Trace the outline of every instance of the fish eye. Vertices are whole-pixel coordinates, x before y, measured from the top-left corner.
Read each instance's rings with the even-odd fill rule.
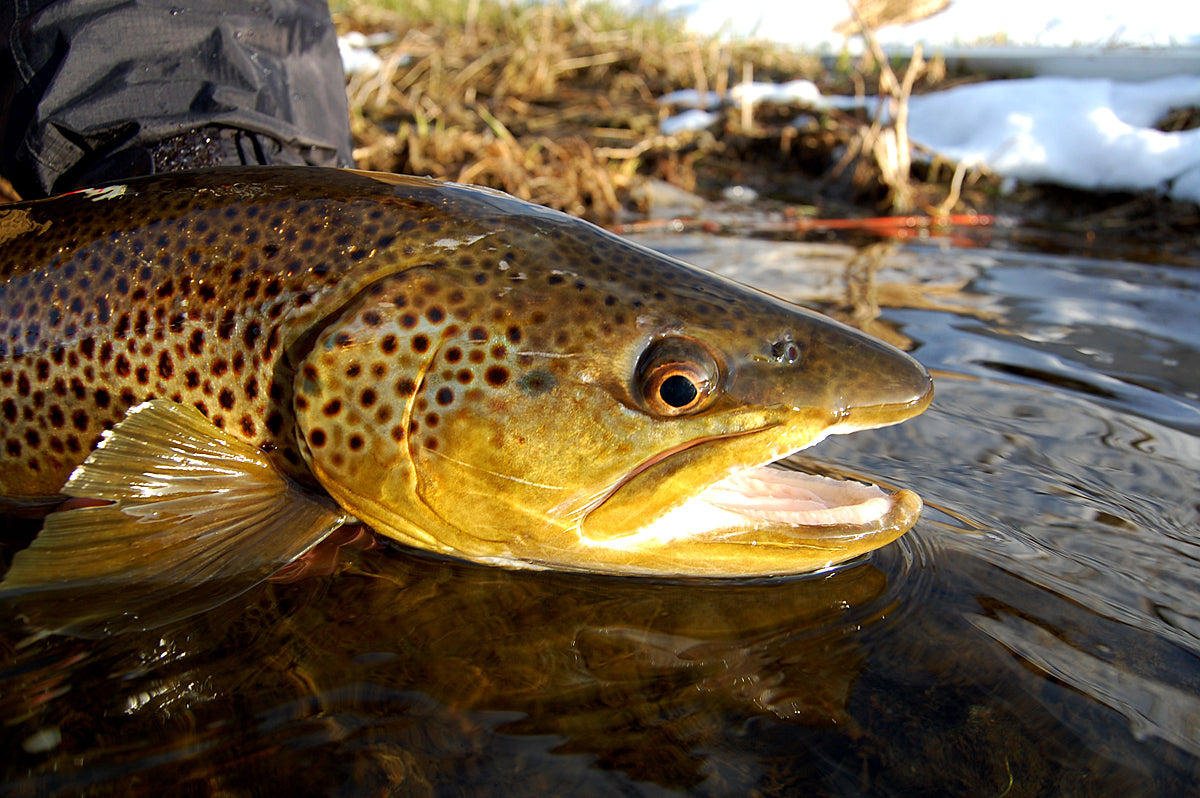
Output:
[[[713,356],[704,346],[694,340],[683,338],[665,338],[652,343],[642,357],[637,370],[637,384],[641,399],[646,408],[656,415],[670,417],[694,413],[706,407],[715,393],[720,381],[720,372]]]

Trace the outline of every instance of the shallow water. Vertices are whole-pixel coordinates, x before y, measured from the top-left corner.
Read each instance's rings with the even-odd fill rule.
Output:
[[[804,456],[806,465],[918,491],[928,503],[921,522],[900,542],[825,575],[740,585],[671,583],[501,571],[384,549],[354,553],[332,577],[261,588],[205,616],[155,632],[96,641],[55,638],[28,643],[14,627],[0,634],[1,793],[129,795],[251,794],[406,795],[658,795],[682,789],[696,795],[1179,795],[1200,785],[1200,295],[1200,270],[992,252],[909,250],[915,257],[969,262],[971,277],[956,310],[887,308],[881,318],[910,338],[937,381],[937,399],[923,416],[898,427],[828,440]]]

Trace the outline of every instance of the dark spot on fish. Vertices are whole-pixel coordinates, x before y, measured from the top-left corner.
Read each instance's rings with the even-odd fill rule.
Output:
[[[186,386],[190,389],[196,389],[200,384],[201,380],[198,371],[195,369],[189,369],[184,375]]]
[[[426,318],[432,323],[437,324],[442,322],[445,317],[445,313],[440,307],[432,306],[426,310]]]
[[[412,339],[411,346],[414,352],[423,353],[427,351],[429,347],[429,340],[427,336],[423,335],[417,335]]]
[[[10,423],[14,423],[17,419],[17,407],[15,401],[10,398],[6,398],[0,405],[4,418]],[[61,411],[60,409],[58,412],[60,422],[54,426],[61,426]],[[55,407],[51,409],[53,423],[53,411],[59,408]]]
[[[403,440],[405,436],[404,430],[402,425],[394,425],[391,429],[390,433],[393,440],[399,442]]]
[[[400,318],[400,324],[405,329],[412,329],[416,326],[418,319],[416,315],[411,313],[405,313]]]
[[[127,335],[130,325],[130,314],[124,312],[119,318],[114,329],[114,336],[117,338],[123,338]]]
[[[436,450],[438,447],[438,442],[436,438],[432,437],[427,437],[424,443],[424,448],[431,450]]]
[[[359,363],[356,362],[351,364],[346,368],[345,372],[346,378],[355,379],[361,374],[361,367]]]
[[[348,440],[348,446],[353,451],[358,451],[362,449],[364,445],[364,440],[362,436],[358,434],[352,434]]]
[[[11,438],[6,441],[6,452],[9,456],[16,457],[21,454],[22,449],[20,441]]]
[[[259,324],[254,322],[250,322],[245,329],[243,336],[243,343],[248,350],[253,350],[256,342],[261,334],[261,329]]]
[[[76,409],[72,415],[72,423],[75,428],[80,431],[86,431],[89,427],[89,417],[86,411],[81,409]]]
[[[368,388],[361,393],[360,400],[361,405],[365,408],[369,408],[373,406],[377,400],[377,393],[372,389]]]
[[[226,410],[231,410],[233,407],[235,402],[235,398],[231,390],[226,388],[221,390],[218,399],[219,405]]]
[[[553,389],[556,385],[557,381],[553,374],[548,371],[539,369],[530,372],[523,376],[519,382],[521,390],[528,394],[535,395],[539,395],[547,392]]]
[[[164,380],[169,379],[173,376],[174,372],[173,362],[169,352],[164,352],[160,353],[158,364],[158,374]]]
[[[243,415],[240,422],[242,431],[246,436],[250,437],[254,436],[256,432],[256,428],[252,418],[248,415]]]
[[[456,347],[452,347],[446,351],[445,358],[448,363],[456,363],[460,361],[462,357],[462,352],[460,348]]]
[[[395,390],[398,395],[404,397],[412,396],[416,389],[416,383],[410,378],[400,378],[395,385]]]
[[[93,401],[96,406],[101,409],[107,408],[110,404],[111,398],[109,391],[103,388],[99,388],[94,391],[93,397]]]
[[[381,341],[380,348],[383,353],[389,355],[393,354],[397,351],[398,343],[396,336],[388,334]]]
[[[432,428],[437,426],[441,418],[435,413],[428,413],[425,417],[425,422],[426,426]]]
[[[471,341],[485,341],[488,337],[486,330],[482,327],[477,326],[470,329],[468,336]]]
[[[312,447],[317,448],[323,447],[326,442],[326,433],[321,429],[317,428],[312,430],[309,435],[309,442]]]
[[[211,363],[210,369],[210,373],[214,376],[220,377],[228,371],[229,367],[228,361],[219,357]]]
[[[342,405],[341,400],[335,398],[326,403],[322,410],[323,414],[327,417],[331,417],[335,416],[340,412]]]
[[[382,322],[382,316],[376,311],[370,310],[363,313],[362,316],[363,322],[370,327],[378,327]]]
[[[435,399],[438,404],[444,406],[452,404],[454,400],[454,395],[453,390],[447,387],[440,388],[435,395]]]
[[[485,379],[490,386],[499,387],[504,385],[508,382],[510,374],[508,369],[502,366],[492,366],[487,369],[485,373]]]
[[[132,370],[130,362],[124,354],[120,354],[116,358],[114,365],[114,370],[117,375],[121,377],[128,377]]]
[[[247,398],[253,400],[259,395],[259,383],[257,377],[251,375],[244,384],[244,392]]]

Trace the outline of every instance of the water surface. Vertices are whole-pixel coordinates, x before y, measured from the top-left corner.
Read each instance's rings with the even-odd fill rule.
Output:
[[[881,320],[914,342],[914,354],[936,374],[937,398],[926,414],[901,426],[828,440],[804,455],[804,466],[917,490],[928,504],[921,521],[902,541],[823,575],[737,584],[678,583],[501,571],[388,549],[356,552],[330,577],[262,587],[202,617],[157,631],[98,641],[56,638],[29,641],[12,620],[0,627],[0,793],[11,795],[160,795],[167,784],[174,795],[760,795],[1180,795],[1200,784],[1200,310],[1200,270],[993,252],[915,250],[909,256],[970,264],[961,302],[885,309]],[[788,294],[787,269],[767,288]]]

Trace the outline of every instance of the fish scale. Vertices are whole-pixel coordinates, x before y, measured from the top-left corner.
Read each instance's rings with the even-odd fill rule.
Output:
[[[624,574],[725,577],[799,573],[827,567],[893,540],[918,518],[919,497],[764,467],[827,436],[896,423],[923,411],[933,397],[929,374],[906,354],[824,317],[627,242],[581,221],[489,190],[393,175],[300,167],[213,170],[147,178],[0,209],[0,502],[24,512],[50,510],[39,537],[16,557],[0,588],[48,626],[73,632],[150,627],[224,601],[301,556],[340,526],[356,520],[401,543],[486,564]],[[90,599],[82,606],[72,592],[86,588]]]

